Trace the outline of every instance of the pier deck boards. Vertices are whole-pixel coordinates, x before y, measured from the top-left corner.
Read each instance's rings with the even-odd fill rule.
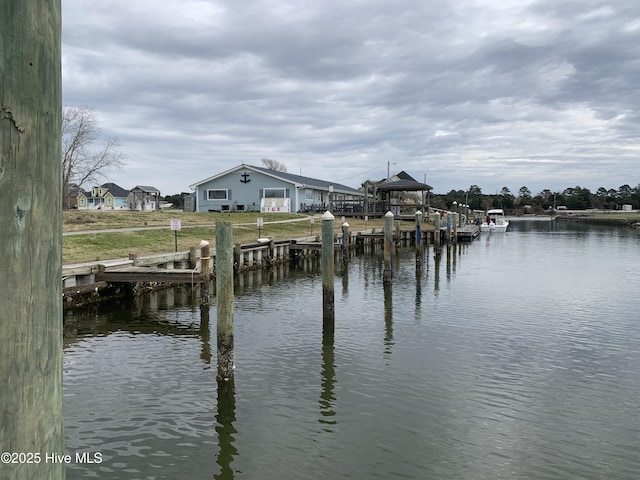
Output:
[[[96,281],[103,281],[111,283],[153,282],[164,283],[203,283],[206,279],[205,275],[190,269],[163,269],[148,267],[124,266],[126,267],[119,267],[96,273],[95,275]]]
[[[478,236],[480,232],[480,228],[476,225],[466,225],[457,228],[457,234],[458,240],[467,241],[471,241]]]

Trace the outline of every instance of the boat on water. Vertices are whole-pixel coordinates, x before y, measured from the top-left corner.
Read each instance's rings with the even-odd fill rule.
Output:
[[[505,232],[509,225],[509,221],[505,217],[503,209],[492,209],[487,211],[486,216],[484,222],[480,226],[481,231],[486,232]]]

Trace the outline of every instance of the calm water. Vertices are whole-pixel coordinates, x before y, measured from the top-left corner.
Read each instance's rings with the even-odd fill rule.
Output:
[[[345,270],[336,265],[336,327],[333,341],[322,336],[321,278],[318,273],[288,269],[248,274],[236,288],[235,333],[237,370],[234,387],[217,389],[215,359],[215,303],[203,312],[189,288],[161,292],[134,302],[67,316],[65,326],[64,384],[66,448],[70,452],[102,452],[102,464],[69,465],[67,478],[136,479],[540,479],[637,479],[640,471],[640,236],[634,230],[589,227],[547,222],[517,222],[504,234],[484,234],[474,243],[456,246],[436,261],[431,249],[417,268],[413,249],[404,249],[395,265],[392,290],[383,288],[381,254],[353,257]]]

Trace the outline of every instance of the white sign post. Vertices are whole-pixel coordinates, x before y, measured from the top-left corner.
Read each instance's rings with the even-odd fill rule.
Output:
[[[170,227],[172,231],[174,231],[175,248],[175,252],[177,252],[177,232],[182,229],[181,228],[181,220],[179,219],[171,219],[170,222]]]
[[[258,234],[258,238],[261,238],[261,227],[263,226],[264,220],[263,222],[263,217],[257,217]]]

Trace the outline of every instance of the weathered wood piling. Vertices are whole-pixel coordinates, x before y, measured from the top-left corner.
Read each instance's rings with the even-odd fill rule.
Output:
[[[328,211],[322,215],[322,287],[323,309],[323,330],[326,334],[330,334],[334,329],[335,318],[334,279],[334,257],[335,253],[334,246],[334,216]]]
[[[0,244],[0,303],[2,310],[0,317],[0,377],[3,383],[0,398],[0,445],[3,458],[0,464],[0,478],[16,480],[37,479],[62,479],[65,475],[64,462],[46,461],[46,453],[64,456],[62,410],[62,266],[61,75],[61,0],[3,0],[0,4],[0,98],[2,102],[0,110],[0,230],[2,237]]]
[[[390,283],[392,280],[392,264],[394,249],[393,231],[394,219],[394,214],[389,210],[385,215],[384,240],[384,260],[383,283]]]
[[[210,243],[205,240],[201,240],[200,245],[200,261],[201,273],[204,277],[204,281],[201,285],[200,290],[200,303],[209,305],[209,291],[211,272],[211,266]]]
[[[416,265],[419,265],[422,261],[422,254],[423,249],[422,236],[422,222],[423,214],[419,209],[415,214],[415,234],[416,256]]]
[[[234,375],[234,267],[233,263],[234,253],[232,226],[231,222],[216,222],[216,286],[217,308],[217,377],[219,381],[232,379]]]

